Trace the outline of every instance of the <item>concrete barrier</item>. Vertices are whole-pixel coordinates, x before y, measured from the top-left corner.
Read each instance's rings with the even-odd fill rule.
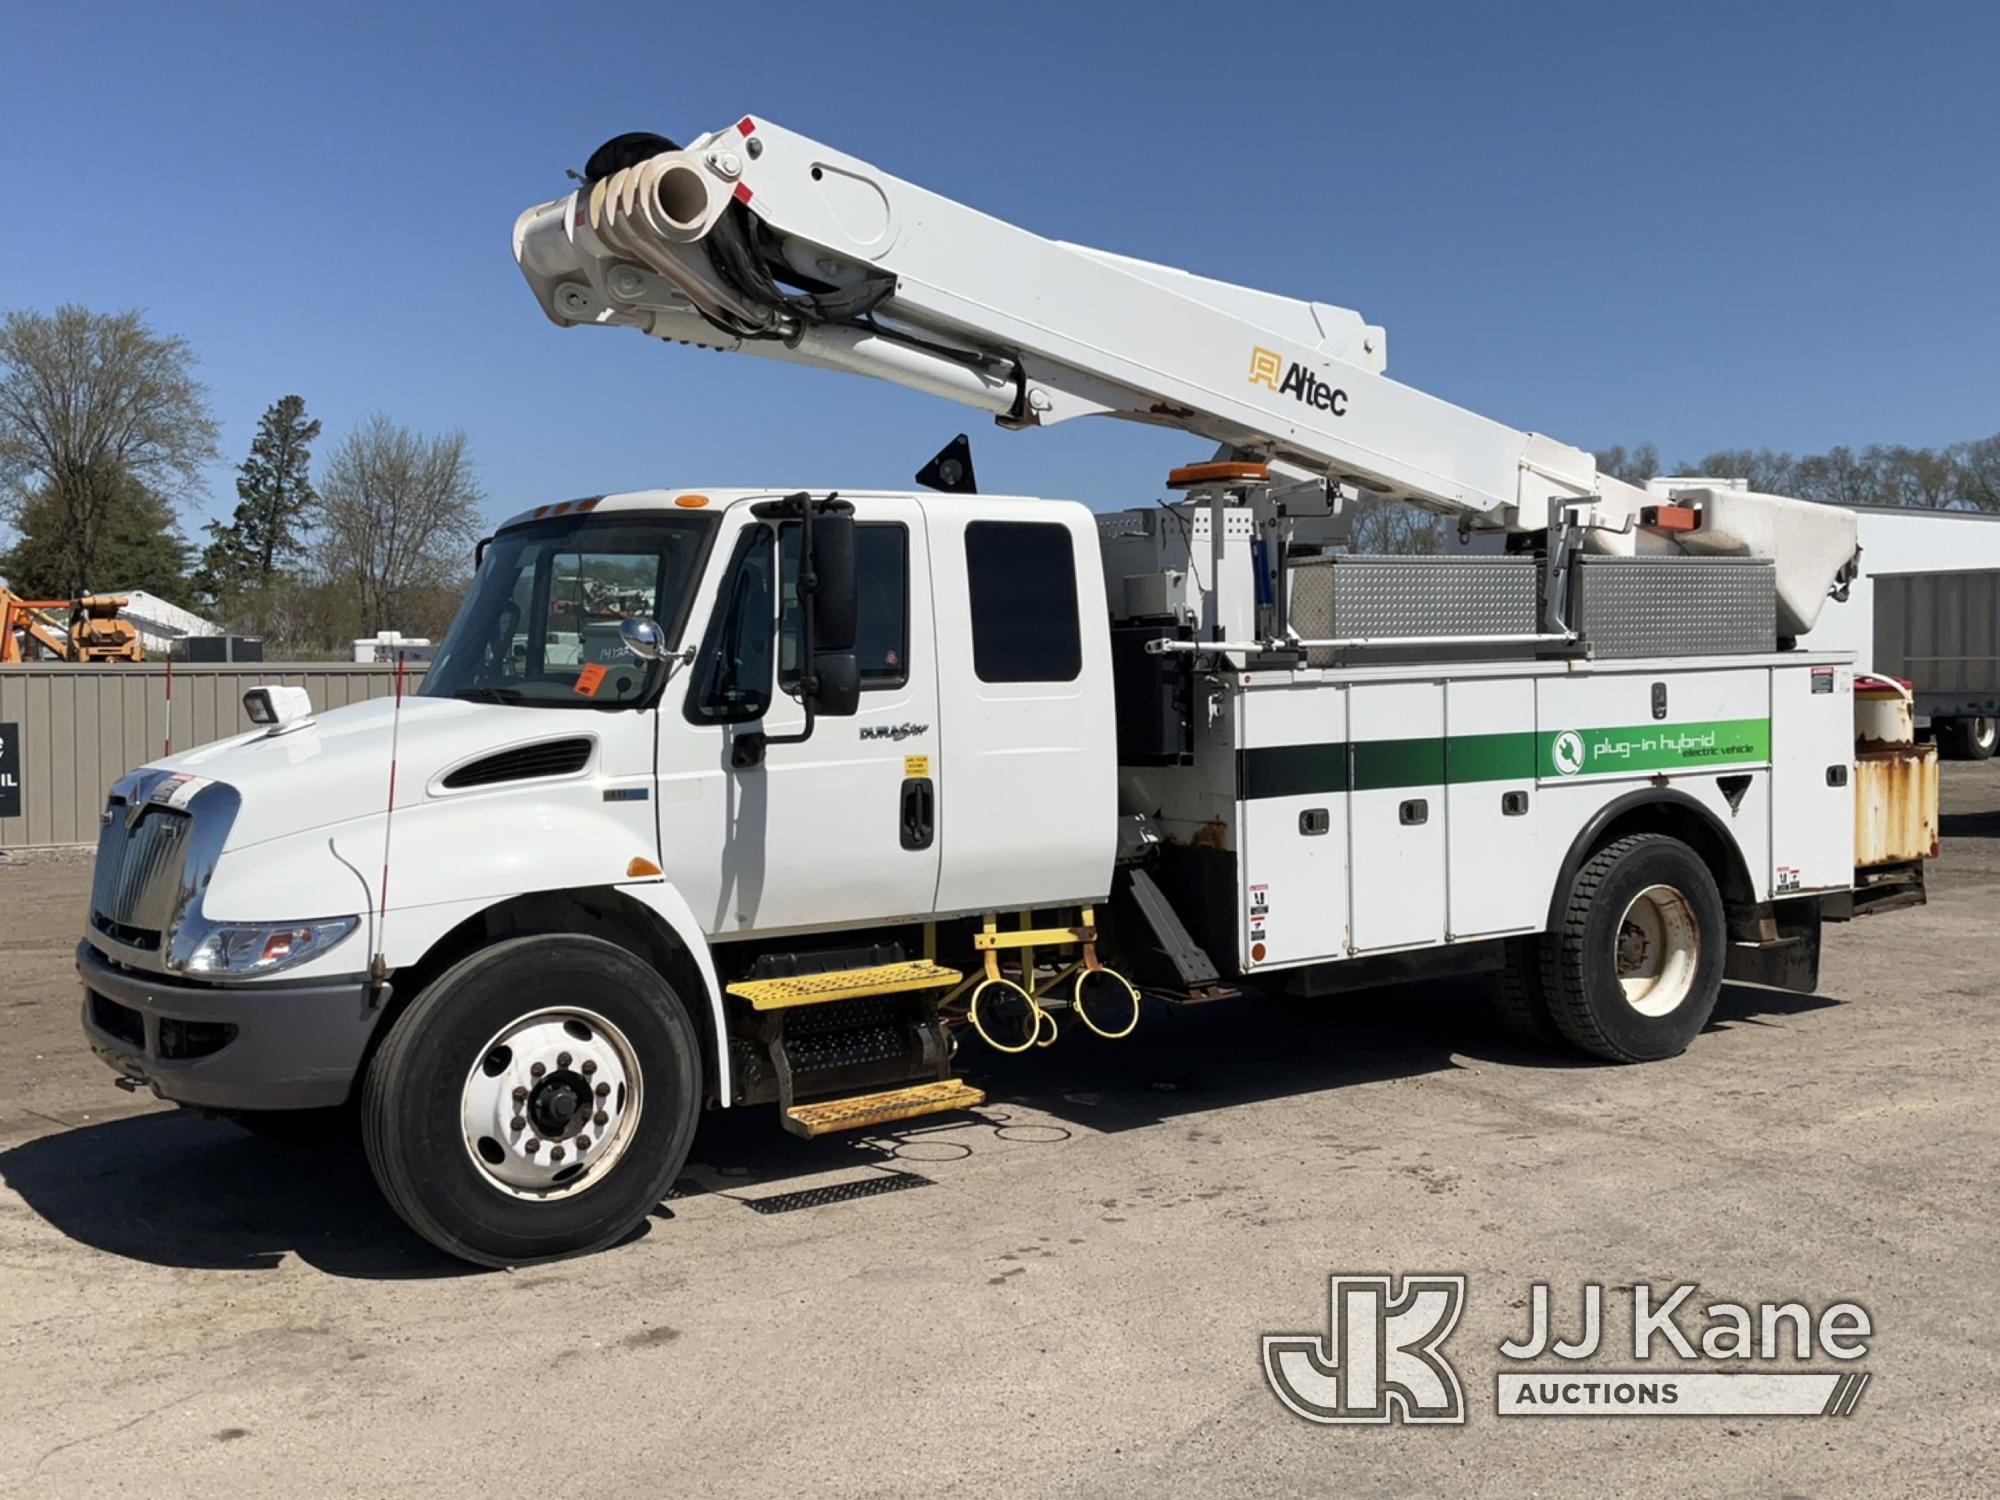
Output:
[[[0,781],[15,776],[17,787],[0,786],[0,850],[95,843],[106,789],[124,771],[160,757],[169,741],[177,751],[251,730],[240,703],[244,689],[267,682],[306,687],[318,712],[394,692],[394,666],[329,663],[173,664],[170,701],[167,662],[128,665],[43,663],[0,667],[0,740]],[[406,676],[406,694],[422,680],[420,667]]]

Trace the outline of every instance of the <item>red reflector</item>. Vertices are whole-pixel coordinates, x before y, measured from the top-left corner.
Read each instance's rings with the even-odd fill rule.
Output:
[[[746,116],[739,121],[737,128],[740,134],[747,137],[753,133],[755,129],[754,121]]]
[[[1665,532],[1687,532],[1699,528],[1699,511],[1686,506],[1668,504],[1642,508],[1641,523],[1649,528]]]
[[[733,196],[736,201],[746,204],[751,202],[753,195],[752,191],[747,184],[739,182],[734,190]]]

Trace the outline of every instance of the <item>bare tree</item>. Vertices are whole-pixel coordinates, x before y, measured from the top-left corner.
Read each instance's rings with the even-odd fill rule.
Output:
[[[1642,486],[1661,472],[1661,464],[1657,448],[1649,441],[1637,445],[1629,451],[1621,444],[1597,451],[1594,456],[1599,471],[1630,484]]]
[[[327,581],[352,589],[363,632],[405,627],[402,611],[420,608],[429,614],[437,594],[463,579],[469,552],[480,534],[483,494],[476,481],[464,431],[425,436],[376,413],[345,438],[333,452],[319,487],[322,511],[317,560]]]
[[[205,387],[193,376],[194,354],[182,338],[155,335],[137,311],[101,315],[77,305],[63,305],[52,315],[17,309],[0,317],[0,506],[19,524],[22,507],[32,498],[46,511],[41,528],[56,530],[64,591],[74,596],[86,590],[119,507],[138,490],[172,501],[198,484],[204,464],[215,456],[217,428],[208,411]]]
[[[1962,479],[1954,449],[1914,448],[1902,445],[1871,446],[1863,450],[1863,460],[1871,467],[1873,480],[1871,503],[1927,508],[1947,508],[1957,504]]]
[[[1992,436],[1955,445],[1951,451],[1955,470],[1955,483],[1960,506],[1985,511],[2000,511],[2000,433]]]
[[[1795,494],[1799,464],[1792,454],[1765,449],[1718,450],[1703,457],[1699,461],[1680,465],[1677,473],[1715,478],[1741,478],[1747,481],[1750,489],[1756,492],[1783,495]]]
[[[1381,554],[1435,554],[1443,548],[1447,522],[1438,516],[1401,501],[1363,492],[1350,507],[1351,523],[1349,549],[1356,553]]]

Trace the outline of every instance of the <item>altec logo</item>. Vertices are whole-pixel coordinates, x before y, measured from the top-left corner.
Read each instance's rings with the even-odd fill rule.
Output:
[[[1346,416],[1348,397],[1346,390],[1328,385],[1296,361],[1287,365],[1276,352],[1262,347],[1253,348],[1249,380],[1280,394],[1290,395],[1303,404],[1339,416]]]

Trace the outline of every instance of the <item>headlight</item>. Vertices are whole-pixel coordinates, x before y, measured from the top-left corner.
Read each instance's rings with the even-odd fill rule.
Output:
[[[183,966],[187,974],[238,975],[268,972],[283,968],[335,946],[358,926],[359,917],[349,916],[285,924],[229,924],[215,927],[200,941]]]

